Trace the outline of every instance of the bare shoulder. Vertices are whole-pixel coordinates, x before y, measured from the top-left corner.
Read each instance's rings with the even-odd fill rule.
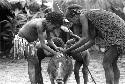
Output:
[[[38,31],[42,33],[44,29],[45,18],[39,18],[34,20],[35,22],[36,27]]]

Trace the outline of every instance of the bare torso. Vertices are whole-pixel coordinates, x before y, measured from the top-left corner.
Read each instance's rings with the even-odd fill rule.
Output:
[[[36,18],[38,19],[34,19],[26,23],[19,31],[18,35],[23,38],[25,38],[28,42],[32,42],[37,40],[38,38],[38,34],[37,30],[38,26],[41,26],[42,29],[43,27],[42,23],[45,19],[38,18],[40,19]],[[45,32],[41,32],[44,34],[45,34]]]

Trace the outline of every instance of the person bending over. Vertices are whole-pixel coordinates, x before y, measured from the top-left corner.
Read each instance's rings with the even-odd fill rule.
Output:
[[[72,56],[74,59],[78,59],[79,58],[76,54],[80,52],[84,51],[92,46],[96,44],[96,45],[105,47],[105,52],[103,60],[103,67],[105,71],[106,83],[107,84],[119,84],[120,72],[117,65],[117,61],[119,56],[123,53],[125,46],[125,24],[124,20],[119,17],[119,16],[114,13],[108,11],[102,10],[85,10],[87,11],[81,10],[81,7],[77,5],[71,5],[73,6],[69,6],[66,13],[66,17],[70,22],[74,24],[76,23],[82,25],[81,29],[82,31],[82,36],[80,40],[75,44],[69,48],[64,50],[63,51],[63,52],[68,54]]]
[[[30,54],[27,48],[25,53],[28,57],[27,56],[28,66],[28,72],[31,83],[32,84],[43,84],[43,80],[41,72],[41,60],[45,58],[46,55],[45,55],[43,50],[45,50],[51,53],[52,55],[50,56],[56,55],[60,56],[60,53],[56,51],[58,48],[53,42],[51,39],[50,33],[54,33],[54,30],[58,30],[61,26],[63,23],[63,15],[59,13],[55,12],[51,12],[47,14],[45,18],[39,18],[33,19],[25,24],[19,31],[18,34],[18,36],[25,39],[28,43],[29,44],[35,41],[37,41],[38,38],[40,42],[40,46],[38,46],[37,53],[37,55],[31,55],[31,52]],[[45,40],[47,40],[49,45],[51,45],[52,48],[51,48],[47,45],[45,44]]]

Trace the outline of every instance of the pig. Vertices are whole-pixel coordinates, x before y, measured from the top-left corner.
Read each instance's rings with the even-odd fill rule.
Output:
[[[80,80],[79,71],[81,67],[82,66],[83,66],[82,70],[84,82],[84,84],[87,84],[88,80],[88,68],[87,68],[89,64],[89,60],[90,54],[88,50],[84,51],[80,53],[76,54],[77,55],[80,57],[77,59],[75,59],[74,70],[75,79],[77,83],[78,84],[80,84]],[[74,43],[78,41],[79,40],[76,41],[76,39],[71,39],[67,41],[65,47],[68,48],[72,46],[74,44],[76,44]]]
[[[73,69],[73,65],[72,60],[70,57],[63,54],[61,54],[63,55],[59,57],[57,56],[53,56],[50,60],[48,64],[48,68],[47,71],[49,75],[51,83],[52,84],[66,84],[68,79],[72,73]]]

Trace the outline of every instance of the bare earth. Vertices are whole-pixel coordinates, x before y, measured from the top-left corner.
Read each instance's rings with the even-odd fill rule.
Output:
[[[29,80],[28,74],[27,71],[27,61],[23,59],[12,62],[10,61],[12,60],[6,59],[0,59],[0,84],[31,84]],[[91,53],[90,62],[89,69],[96,83],[97,84],[105,84],[105,80],[104,71],[102,65],[102,56],[103,58],[102,54],[99,54],[95,52],[93,52]],[[123,58],[118,60],[118,65],[120,69],[121,74],[120,77],[120,84],[125,84],[125,59],[123,55]],[[46,69],[47,71],[47,64],[50,58],[46,58],[42,61],[42,65],[43,69],[42,72],[44,79],[44,84],[50,84],[50,82]],[[76,82],[74,78],[74,75],[73,72],[67,83],[68,84],[76,84]],[[88,84],[94,84],[94,82],[93,82],[91,77],[89,73],[89,80]],[[83,84],[84,79],[83,81],[81,70],[80,69],[81,84]],[[74,63],[74,60],[73,61]]]

